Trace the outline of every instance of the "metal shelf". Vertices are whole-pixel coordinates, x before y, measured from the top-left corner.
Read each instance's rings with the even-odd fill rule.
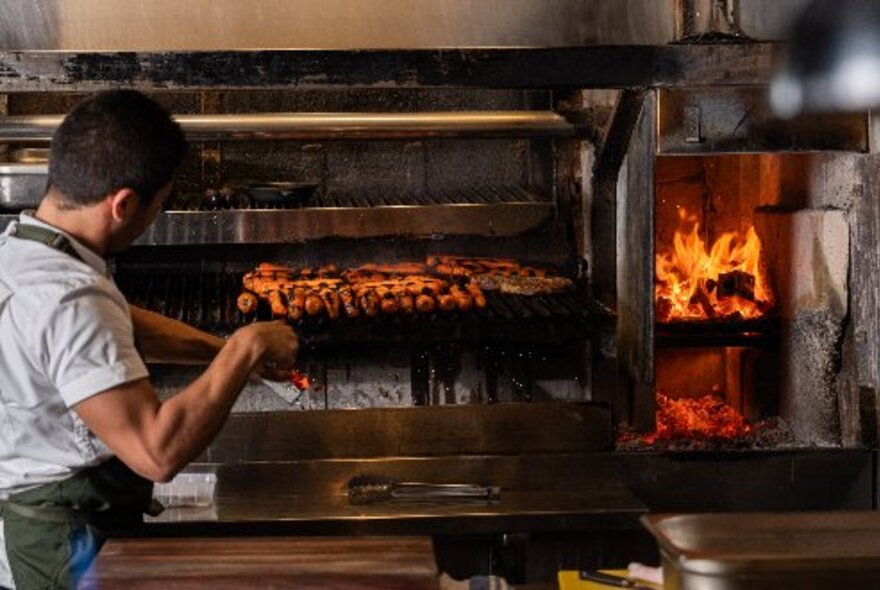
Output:
[[[281,209],[248,209],[164,211],[135,244],[139,246],[237,244],[274,244],[295,243],[326,238],[425,237],[437,235],[516,236],[541,227],[554,217],[556,205],[550,200],[522,187],[478,187],[453,191],[428,191],[423,193],[394,195],[367,194],[348,196],[331,193],[316,195],[308,207]],[[0,232],[18,214],[0,214]]]
[[[405,237],[450,235],[515,236],[540,227],[553,217],[554,207],[549,203],[503,203],[499,204],[457,204],[447,205],[307,208],[284,210],[245,210],[164,212],[135,245],[175,245],[244,243],[257,244],[292,243],[324,238]]]

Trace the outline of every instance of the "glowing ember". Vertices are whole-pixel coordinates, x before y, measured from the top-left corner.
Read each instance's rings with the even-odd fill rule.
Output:
[[[707,251],[705,242],[699,237],[699,222],[695,216],[691,216],[682,208],[678,211],[683,230],[675,232],[672,250],[656,254],[655,308],[658,321],[665,322],[686,320],[735,319],[753,319],[763,316],[773,305],[773,297],[765,271],[761,263],[761,244],[754,227],[750,227],[744,237],[738,232],[728,232],[721,235]]]
[[[707,395],[697,398],[672,398],[657,392],[656,430],[645,435],[624,428],[618,432],[616,446],[619,450],[636,451],[667,450],[706,450],[732,448],[774,448],[796,444],[795,435],[785,422],[777,417],[751,422],[747,420],[717,395]]]
[[[658,392],[657,397],[657,430],[648,437],[654,437],[650,442],[683,438],[690,439],[732,439],[743,438],[751,432],[752,428],[745,418],[723,400],[713,395],[707,395],[697,398],[681,398],[673,399]]]

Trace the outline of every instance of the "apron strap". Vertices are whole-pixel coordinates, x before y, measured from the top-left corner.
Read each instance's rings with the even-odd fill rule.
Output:
[[[66,254],[81,262],[85,262],[73,246],[68,238],[61,233],[40,226],[18,223],[10,230],[9,235],[21,239],[41,243]]]

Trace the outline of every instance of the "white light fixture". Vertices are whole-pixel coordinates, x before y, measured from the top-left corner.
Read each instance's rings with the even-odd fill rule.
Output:
[[[781,117],[791,117],[804,112],[843,112],[862,111],[880,107],[880,0],[812,0],[795,22],[790,33],[783,63],[771,85],[770,99],[775,112]]]

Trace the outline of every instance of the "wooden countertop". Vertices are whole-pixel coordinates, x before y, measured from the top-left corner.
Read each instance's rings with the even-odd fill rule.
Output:
[[[438,575],[431,539],[423,537],[321,538],[296,537],[212,538],[113,539],[107,542],[79,586],[79,590],[169,590],[271,588],[377,590],[437,590]]]

